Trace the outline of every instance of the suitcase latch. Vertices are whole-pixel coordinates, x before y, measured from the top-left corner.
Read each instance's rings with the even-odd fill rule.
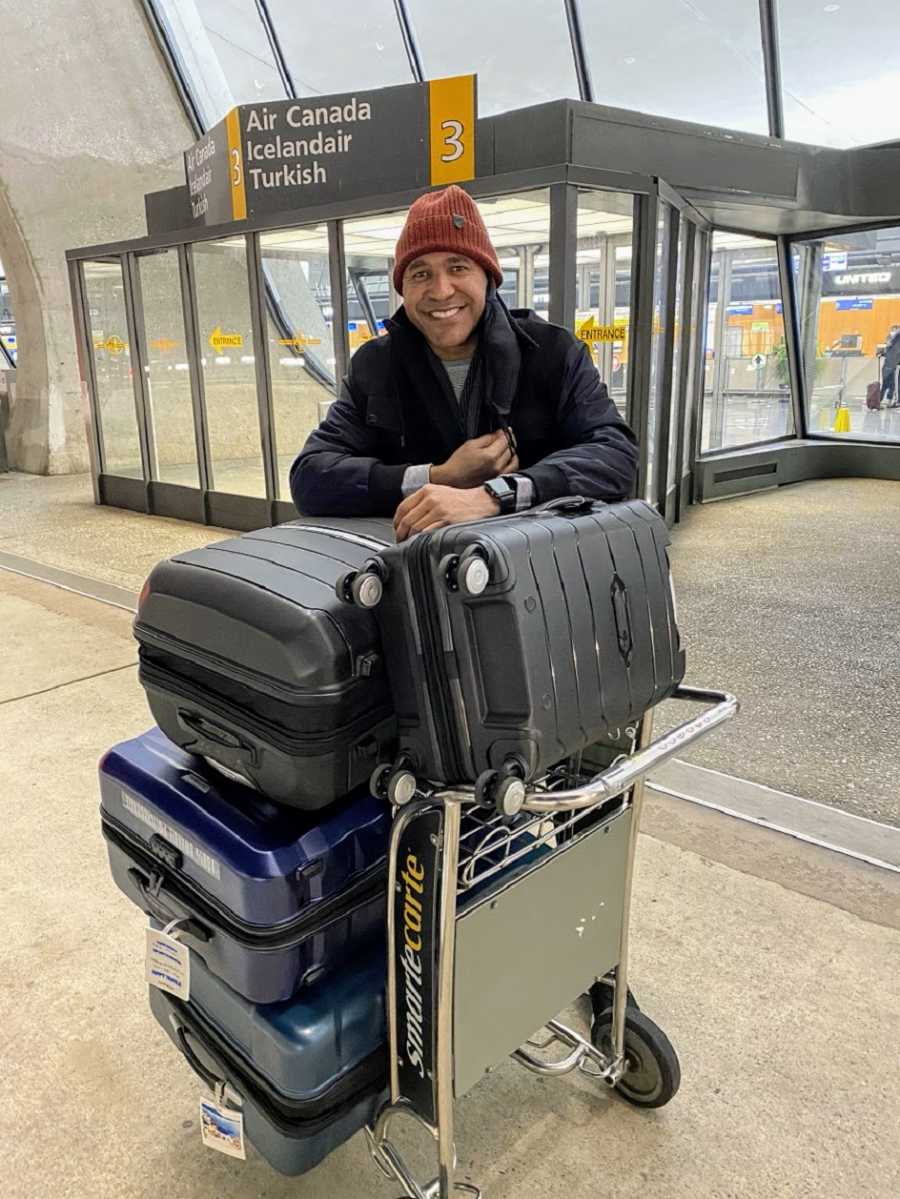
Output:
[[[152,853],[171,869],[176,871],[181,869],[183,858],[182,853],[158,834],[154,834],[150,837],[148,845]],[[159,887],[159,883],[157,883],[157,893]],[[162,880],[159,875],[160,884]]]

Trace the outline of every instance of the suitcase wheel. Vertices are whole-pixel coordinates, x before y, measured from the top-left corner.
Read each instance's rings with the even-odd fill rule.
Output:
[[[484,592],[490,581],[490,566],[485,548],[475,545],[469,547],[460,555],[448,555],[439,563],[439,570],[444,576],[448,590],[452,592],[458,591],[469,596],[479,596]]]
[[[488,770],[479,775],[474,788],[475,801],[481,806],[493,807],[501,816],[513,817],[521,810],[526,794],[525,783],[515,775],[501,775],[497,770]]]
[[[370,777],[370,791],[375,798],[386,800],[395,806],[402,806],[411,801],[416,793],[417,785],[415,775],[408,769],[396,766],[392,763],[382,763],[375,769]]]
[[[375,559],[367,563],[365,570],[352,571],[340,577],[335,584],[335,592],[339,600],[364,609],[371,609],[377,606],[383,597],[384,585],[387,576],[383,565]]]

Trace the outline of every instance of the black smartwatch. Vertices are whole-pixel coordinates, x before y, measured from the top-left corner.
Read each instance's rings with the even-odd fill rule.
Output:
[[[516,512],[516,492],[505,477],[500,477],[488,481],[484,485],[485,490],[498,502],[500,514],[506,514]]]

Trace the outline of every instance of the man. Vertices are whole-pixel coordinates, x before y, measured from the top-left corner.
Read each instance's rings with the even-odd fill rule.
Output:
[[[291,467],[291,492],[299,511],[311,515],[392,515],[398,540],[449,524],[491,516],[571,494],[612,501],[627,497],[633,489],[637,456],[635,437],[619,416],[583,342],[527,310],[509,311],[497,293],[503,275],[476,203],[456,185],[415,200],[396,247],[393,279],[404,304],[385,325],[388,333],[365,344],[355,353],[339,397]]]

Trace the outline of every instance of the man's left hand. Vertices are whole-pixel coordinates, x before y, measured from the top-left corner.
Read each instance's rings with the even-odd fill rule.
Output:
[[[409,496],[398,506],[394,518],[394,526],[397,542],[402,542],[415,533],[428,532],[448,525],[498,515],[499,505],[483,487],[461,488],[436,484],[428,484]]]

